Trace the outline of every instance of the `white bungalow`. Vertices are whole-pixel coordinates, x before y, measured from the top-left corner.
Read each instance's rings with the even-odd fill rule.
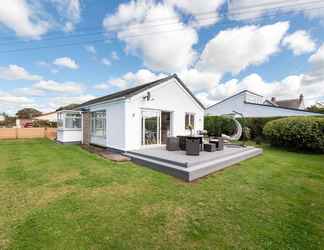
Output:
[[[185,135],[190,133],[189,126],[196,132],[204,129],[204,107],[178,77],[176,74],[171,76],[149,83],[140,85],[129,89],[91,100],[82,104],[75,111],[60,111],[58,114],[58,133],[57,140],[62,143],[89,143],[124,152],[150,146],[165,144],[167,136]]]
[[[268,100],[263,96],[253,92],[245,90],[227,98],[211,106],[206,109],[206,115],[216,116],[237,112],[241,114],[245,117],[276,117],[299,116],[316,116],[321,114],[316,113],[305,110],[304,99],[303,95],[296,99],[282,100],[277,100],[274,98]]]

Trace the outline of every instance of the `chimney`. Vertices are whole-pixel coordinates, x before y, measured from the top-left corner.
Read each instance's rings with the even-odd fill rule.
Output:
[[[300,94],[299,99],[299,103],[302,103],[304,99],[304,98],[303,94]]]
[[[271,100],[271,102],[275,103],[276,102],[276,98],[274,97],[272,97]]]

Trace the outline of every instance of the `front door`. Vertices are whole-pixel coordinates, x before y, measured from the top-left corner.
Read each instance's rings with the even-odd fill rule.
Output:
[[[154,145],[159,144],[161,143],[160,139],[161,113],[160,111],[156,111],[144,110],[146,111],[142,111],[142,145]]]

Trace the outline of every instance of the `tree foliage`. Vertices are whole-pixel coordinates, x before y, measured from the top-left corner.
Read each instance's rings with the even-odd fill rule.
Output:
[[[41,112],[33,108],[26,108],[19,110],[16,114],[17,118],[22,119],[31,119],[42,114]]]

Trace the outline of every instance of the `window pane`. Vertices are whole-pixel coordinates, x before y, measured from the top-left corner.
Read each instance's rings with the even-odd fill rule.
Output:
[[[194,128],[195,122],[195,116],[196,115],[192,114],[190,116],[190,123],[192,128]]]
[[[186,113],[185,116],[185,128],[188,129],[189,127],[189,114]]]
[[[95,111],[97,112],[92,112],[91,115],[92,120],[91,123],[91,132],[93,136],[103,137],[106,136],[106,112],[104,111]]]

